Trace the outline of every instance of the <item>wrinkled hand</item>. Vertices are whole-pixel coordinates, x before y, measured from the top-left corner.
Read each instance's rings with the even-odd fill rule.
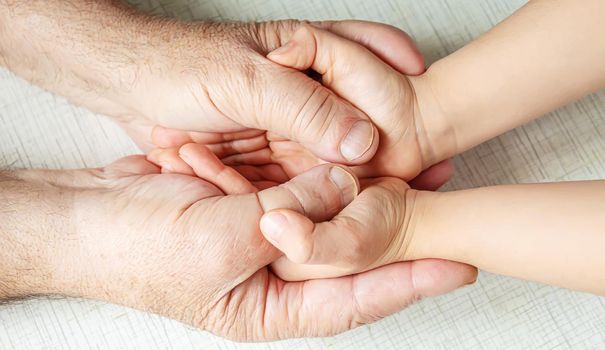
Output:
[[[432,138],[440,128],[446,128],[447,124],[436,115],[423,115],[419,100],[437,102],[423,78],[407,76],[404,70],[397,71],[377,57],[370,51],[356,43],[311,25],[302,25],[291,38],[286,45],[270,53],[267,57],[277,63],[302,71],[312,69],[321,75],[323,84],[367,114],[379,129],[381,142],[376,155],[371,162],[357,167],[356,173],[361,177],[391,176],[411,180],[423,170],[443,160],[435,152],[435,144],[442,141]],[[298,161],[290,155],[296,151],[296,146],[286,140],[271,145],[279,162],[287,166]]]
[[[260,233],[258,223],[264,212],[276,208],[291,208],[319,220],[328,219],[354,197],[358,188],[354,177],[341,168],[328,165],[315,168],[283,185],[259,192],[240,195],[227,195],[218,187],[199,178],[180,174],[160,174],[160,169],[139,155],[120,160],[104,169],[71,171],[42,171],[37,180],[49,183],[53,189],[60,188],[71,203],[65,212],[71,219],[69,239],[45,262],[54,264],[55,278],[59,294],[100,299],[164,315],[219,335],[239,340],[266,340],[290,337],[331,335],[380,318],[399,310],[420,297],[446,292],[472,279],[467,270],[451,263],[424,261],[391,265],[350,277],[294,283],[284,282],[266,267],[281,255]],[[181,155],[195,172],[202,173],[230,191],[228,184],[242,184],[240,175],[214,160],[205,160],[202,147],[191,145],[181,149]]]
[[[167,26],[172,36],[170,42],[149,48],[154,51],[153,75],[139,77],[145,83],[144,90],[131,96],[129,109],[134,112],[116,117],[135,139],[148,150],[150,126],[156,125],[188,131],[236,133],[253,129],[266,130],[299,143],[322,159],[343,164],[361,164],[370,160],[375,153],[379,143],[378,133],[365,113],[304,73],[284,67],[267,59],[266,54],[284,44],[283,39],[291,36],[302,23],[295,21],[278,21],[280,22],[223,24],[217,23],[178,23]],[[386,60],[392,61],[408,73],[417,74],[424,70],[422,59],[408,36],[394,27],[369,22],[345,21],[316,24],[332,33],[361,43]]]
[[[406,238],[411,236],[415,227],[408,222],[417,220],[417,211],[422,211],[414,206],[418,191],[412,190],[401,180],[393,178],[384,178],[361,181],[365,188],[358,197],[333,220],[337,224],[313,233],[314,222],[321,222],[318,213],[333,213],[332,208],[315,208],[317,212],[296,208],[278,209],[266,215],[261,225],[268,240],[285,253],[287,257],[282,257],[270,265],[277,275],[286,280],[301,280],[349,275],[357,272],[369,270],[398,261],[407,260],[406,249],[408,242]],[[157,164],[161,164],[163,172],[188,174],[202,178],[219,186],[227,193],[242,193],[256,190],[251,185],[261,188],[269,186],[265,181],[250,183],[239,173],[223,164],[210,149],[198,144],[187,144],[178,149],[160,149],[151,152],[148,158]],[[476,269],[467,265],[439,260],[425,260],[417,263],[429,263],[435,266],[442,266],[442,273],[466,274],[470,283],[476,275]],[[342,203],[348,203],[357,192],[344,191]],[[317,183],[313,195],[320,195],[322,188],[321,183]],[[223,175],[219,178],[211,174],[219,172],[206,169],[220,169]],[[187,154],[195,151],[196,157]],[[321,259],[325,259],[326,263],[320,263]]]
[[[432,189],[449,178],[452,168],[449,161],[444,161],[435,154],[432,148],[435,140],[430,139],[426,127],[428,122],[434,130],[437,118],[423,117],[419,110],[415,89],[420,85],[425,101],[428,97],[421,79],[405,75],[421,71],[422,58],[411,42],[408,50],[411,54],[394,51],[387,55],[388,61],[384,62],[368,49],[357,43],[315,26],[306,24],[298,29],[286,45],[268,55],[271,60],[302,71],[312,69],[322,75],[322,83],[366,113],[378,127],[381,141],[376,156],[369,163],[353,167],[353,171],[361,178],[383,176],[397,177],[410,181],[430,167],[435,166],[446,176],[432,181],[433,176],[422,176],[411,184],[415,187]],[[178,131],[161,128],[155,128],[152,139],[156,146],[164,148],[174,148],[190,142],[204,143],[228,165],[233,166],[252,180],[263,178],[273,181],[287,179],[325,162],[299,143],[270,132],[266,136],[252,134],[228,135],[211,137],[206,133]]]
[[[321,75],[323,85],[349,101],[366,113],[378,128],[381,140],[377,154],[369,163],[354,167],[354,171],[361,177],[395,176],[409,181],[439,160],[433,156],[432,143],[426,129],[426,123],[437,124],[429,118],[423,117],[419,110],[415,88],[422,85],[422,79],[415,80],[416,86],[412,85],[412,77],[402,74],[417,69],[417,63],[422,61],[420,54],[411,46],[409,50],[416,53],[412,59],[405,60],[393,54],[390,62],[384,62],[363,46],[315,26],[304,23],[291,37],[287,44],[268,54],[269,59],[286,67],[302,71],[311,69]],[[268,133],[264,144],[260,135],[230,135],[231,142],[210,146],[226,164],[235,166],[276,164],[280,166],[287,177],[292,177],[324,161],[305,148],[303,144],[274,133]],[[205,134],[180,132],[157,128],[153,136],[154,143],[160,147],[177,147],[187,142],[202,142],[207,138]],[[399,72],[386,63],[398,64]],[[422,96],[426,98],[426,91]]]

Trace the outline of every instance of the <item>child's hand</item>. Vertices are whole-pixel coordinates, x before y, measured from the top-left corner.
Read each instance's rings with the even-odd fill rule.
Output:
[[[363,181],[364,189],[354,201],[329,222],[316,223],[298,212],[286,209],[280,209],[267,213],[260,221],[261,230],[266,238],[286,255],[287,259],[281,259],[272,265],[275,273],[285,280],[300,280],[343,276],[400,261],[410,260],[414,253],[408,250],[413,242],[413,233],[427,203],[426,198],[418,198],[419,192],[412,189],[401,180],[394,178],[381,178]]]
[[[411,78],[399,73],[368,50],[358,44],[311,25],[306,25],[297,31],[286,45],[269,54],[268,58],[277,63],[299,70],[312,69],[321,75],[323,84],[367,114],[379,129],[380,135],[379,151],[370,163],[356,167],[356,172],[360,177],[393,176],[408,180],[412,179],[425,169],[443,159],[436,154],[435,143],[443,141],[433,139],[435,133],[446,127],[435,113],[425,116],[419,108],[417,93],[422,92],[422,98],[426,100],[432,97],[421,78]],[[299,156],[294,143],[285,141],[285,143],[275,142],[271,145],[276,160],[287,168],[291,164],[298,164]],[[419,53],[415,59],[422,59]]]

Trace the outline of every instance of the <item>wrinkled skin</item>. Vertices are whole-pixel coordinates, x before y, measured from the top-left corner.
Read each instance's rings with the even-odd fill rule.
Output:
[[[347,32],[349,38],[357,39],[357,42],[314,25],[303,25],[293,34],[286,51],[280,50],[268,54],[270,59],[287,67],[304,71],[311,68],[321,74],[323,84],[348,100],[367,114],[378,127],[381,142],[376,157],[366,164],[352,167],[356,174],[362,178],[382,176],[391,176],[410,181],[413,187],[432,190],[451,176],[452,168],[450,161],[434,163],[437,159],[432,156],[431,144],[424,132],[424,118],[419,114],[417,96],[409,76],[423,72],[424,68],[422,57],[413,43],[405,40],[405,33],[389,30],[391,35],[399,39],[402,46],[399,51],[389,47],[386,52],[379,51],[380,47],[365,48],[357,43],[365,43],[365,37],[355,37]],[[233,166],[251,181],[266,180],[269,184],[281,183],[313,167],[326,162],[300,143],[271,132],[264,134],[260,131],[228,134],[184,131],[155,127],[152,133],[152,141],[156,147],[175,149],[186,143],[198,143],[206,145],[226,164]],[[324,27],[330,28],[353,28],[371,25],[363,22],[336,22]],[[433,166],[440,170],[425,176],[421,172]],[[320,137],[322,143],[330,141]],[[444,177],[434,177],[440,173]]]
[[[197,177],[179,174],[160,174],[160,169],[139,155],[120,160],[104,169],[69,171],[42,171],[39,179],[69,199],[71,231],[62,247],[61,259],[47,260],[56,264],[53,271],[61,271],[53,280],[58,294],[99,299],[161,314],[228,338],[248,341],[307,336],[324,336],[338,333],[393,313],[421,297],[443,293],[473,280],[472,271],[450,262],[430,260],[391,265],[365,273],[342,278],[292,283],[283,281],[266,267],[281,255],[260,233],[258,222],[265,211],[277,208],[292,208],[323,221],[338,211],[357,193],[358,186],[353,177],[339,167],[343,192],[330,177],[333,166],[318,167],[281,186],[269,190],[241,195],[226,195],[217,187]],[[214,168],[216,173],[206,174],[220,184],[220,179],[239,175],[224,168],[220,162],[206,161],[196,147],[184,147],[181,153],[199,173]]]
[[[345,164],[361,164],[370,160],[375,153],[379,143],[378,131],[371,125],[369,117],[363,112],[325,86],[301,72],[285,67],[266,58],[266,54],[282,45],[302,25],[297,21],[280,21],[265,23],[210,24],[206,23],[182,24],[175,31],[182,34],[168,42],[166,49],[158,43],[162,58],[154,63],[154,75],[143,78],[145,90],[129,99],[133,113],[113,115],[145,151],[150,149],[150,129],[155,125],[179,130],[241,135],[254,135],[254,130],[266,130],[299,143],[306,149],[325,160]],[[418,74],[424,71],[422,57],[409,37],[403,32],[391,26],[360,21],[321,22],[315,24],[340,37],[347,38],[366,46],[377,55],[407,73]],[[369,141],[365,153],[349,158],[343,156],[340,145],[351,128],[359,121],[366,121],[370,134],[358,135],[362,142]]]

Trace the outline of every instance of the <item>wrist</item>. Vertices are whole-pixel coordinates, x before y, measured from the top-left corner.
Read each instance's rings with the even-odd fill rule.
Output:
[[[400,244],[403,249],[400,253],[398,261],[408,261],[435,257],[431,249],[432,242],[430,225],[427,221],[435,220],[435,206],[440,199],[441,193],[429,191],[421,191],[410,189],[405,193],[405,209],[404,218],[400,230],[400,237],[406,237],[401,241],[405,244]]]
[[[20,298],[32,295],[67,294],[67,282],[72,274],[67,263],[73,255],[74,236],[75,234],[70,216],[73,194],[68,189],[55,186],[46,180],[58,175],[59,171],[19,171],[0,174],[0,299]]]
[[[425,169],[439,162],[453,157],[461,152],[455,124],[456,119],[454,110],[451,105],[448,98],[444,94],[440,75],[436,73],[436,63],[427,70],[423,75],[414,77],[408,77],[412,85],[416,99],[415,113],[414,114],[423,162],[423,168]]]

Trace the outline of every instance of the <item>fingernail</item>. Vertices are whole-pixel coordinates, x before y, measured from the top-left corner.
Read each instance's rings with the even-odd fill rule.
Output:
[[[352,174],[339,167],[331,167],[329,174],[330,178],[336,185],[341,191],[342,199],[344,203],[342,204],[347,205],[353,201],[356,196],[358,192],[357,182],[356,181]]]
[[[268,213],[263,216],[261,220],[261,230],[264,234],[270,241],[278,243],[280,241],[281,237],[288,227],[288,222],[287,218],[283,215],[274,211],[273,213]]]
[[[276,56],[285,54],[294,47],[294,42],[291,40],[287,42],[287,43],[271,52],[266,56]]]
[[[373,125],[367,121],[357,121],[351,128],[342,141],[340,147],[340,151],[344,158],[350,161],[356,160],[364,155],[372,146],[374,135]]]

